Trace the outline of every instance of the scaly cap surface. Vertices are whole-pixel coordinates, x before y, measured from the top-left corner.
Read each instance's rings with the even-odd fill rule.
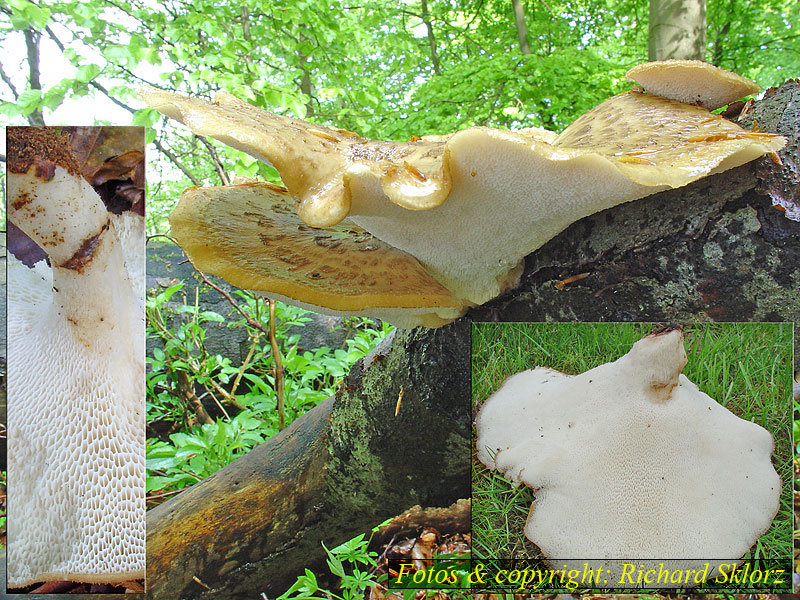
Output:
[[[222,94],[212,103],[155,90],[142,92],[147,104],[189,125],[197,134],[210,135],[267,161],[278,169],[291,195],[298,199],[297,214],[310,226],[332,225],[346,218],[389,245],[414,257],[464,308],[485,302],[517,283],[522,259],[575,221],[589,214],[666,189],[684,185],[709,174],[724,171],[781,148],[785,141],[779,136],[749,132],[703,109],[649,94],[629,93],[615,96],[576,120],[560,135],[531,129],[514,132],[478,127],[443,136],[433,136],[413,142],[369,142],[354,134],[271,114]],[[191,230],[200,230],[209,225],[185,214],[198,220]],[[230,203],[239,191],[232,190],[223,200]],[[178,236],[181,246],[191,242]]]

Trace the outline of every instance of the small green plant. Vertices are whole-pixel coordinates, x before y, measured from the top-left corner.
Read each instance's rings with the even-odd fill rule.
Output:
[[[181,305],[173,302],[184,289],[184,283],[177,283],[149,297],[146,306],[148,337],[159,339],[161,346],[153,349],[146,377],[148,426],[164,433],[147,441],[148,478],[147,489],[151,499],[165,497],[201,480],[278,432],[276,380],[276,362],[266,333],[269,329],[269,310],[264,299],[242,291],[233,292],[238,307],[245,316],[225,323],[228,327],[246,328],[249,336],[249,353],[241,366],[234,366],[228,358],[208,353],[205,344],[208,323],[224,323],[225,317],[215,312],[200,310],[197,293],[192,304],[183,295]],[[347,322],[348,337],[341,348],[333,349],[326,347],[304,350],[299,349],[300,335],[295,331],[311,320],[309,311],[276,302],[275,339],[280,355],[284,380],[284,415],[287,424],[333,394],[352,365],[385,338],[393,328],[385,324],[379,326],[367,319],[352,319]]]
[[[263,427],[263,423],[247,412],[236,415],[229,423],[223,420],[197,427],[188,433],[179,432],[169,435],[171,443],[151,439],[147,441],[146,455],[147,459],[147,468],[151,475],[147,479],[147,492],[167,488],[180,489],[203,479],[237,458],[276,433],[276,429]]]
[[[188,388],[189,383],[213,387],[214,378],[230,367],[230,361],[218,355],[209,355],[205,349],[205,323],[225,321],[222,316],[212,311],[200,311],[196,299],[194,305],[169,306],[170,299],[183,288],[183,283],[178,283],[146,299],[147,337],[160,339],[163,348],[154,347],[152,358],[147,358],[148,365],[146,379],[147,401],[146,407],[148,423],[160,420],[178,422],[188,425],[188,417],[197,408],[192,406]]]
[[[364,598],[364,593],[368,587],[377,584],[370,572],[376,565],[377,553],[368,550],[370,539],[365,539],[364,533],[332,549],[323,546],[327,556],[327,562],[330,572],[339,578],[339,594],[320,588],[315,574],[308,569],[297,580],[285,593],[276,600],[360,600]]]

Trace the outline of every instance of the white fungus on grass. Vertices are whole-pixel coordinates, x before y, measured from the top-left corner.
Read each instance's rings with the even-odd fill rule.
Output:
[[[574,567],[589,559],[589,566],[603,566],[609,570],[609,585],[622,575],[625,562],[652,567],[663,561],[666,568],[701,568],[705,561],[711,561],[709,577],[713,576],[717,565],[736,562],[769,527],[778,509],[782,483],[771,463],[773,436],[760,426],[736,416],[700,390],[681,373],[687,361],[680,330],[646,335],[622,358],[574,376],[541,367],[512,375],[482,406],[476,421],[478,459],[489,468],[498,470],[515,485],[523,483],[533,489],[536,496],[525,527],[525,535],[539,547],[553,568],[560,568],[565,560]]]

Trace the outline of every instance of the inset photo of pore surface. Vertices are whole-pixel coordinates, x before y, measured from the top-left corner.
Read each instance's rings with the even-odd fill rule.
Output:
[[[489,590],[518,591],[642,590],[747,591],[791,591],[792,551],[792,323],[662,325],[645,323],[533,323],[473,324],[472,330],[472,393],[475,418],[473,469],[473,556],[486,566],[483,582]]]
[[[7,589],[13,593],[64,593],[144,592],[145,560],[144,328],[144,133],[139,127],[11,127],[7,129],[8,285],[8,390]]]

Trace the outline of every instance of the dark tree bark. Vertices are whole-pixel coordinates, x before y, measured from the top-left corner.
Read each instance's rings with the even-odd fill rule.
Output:
[[[721,174],[708,177],[682,188],[667,191],[592,215],[576,223],[527,258],[520,287],[472,311],[468,316],[479,321],[781,321],[800,322],[800,222],[790,220],[772,201],[796,207],[800,202],[800,83],[794,81],[768,93],[741,122],[746,128],[755,121],[761,131],[779,132],[787,138],[787,146],[779,153],[783,166],[766,157]],[[584,273],[589,275],[563,286],[556,283]]]
[[[469,395],[469,324],[463,321],[438,330],[415,330],[398,332],[352,370],[340,392],[299,419],[275,437],[202,482],[148,513],[148,595],[154,599],[203,598],[257,598],[261,592],[272,598],[285,590],[304,569],[324,566],[323,541],[330,548],[417,504],[425,507],[446,506],[470,495],[469,470],[470,426]]]
[[[30,28],[24,30],[26,45],[29,70],[29,80],[30,88],[34,90],[41,90],[39,61],[41,32]],[[43,114],[41,110],[37,109],[27,116],[30,125],[35,126],[44,126]]]
[[[469,494],[469,321],[557,320],[562,321],[800,321],[800,225],[772,206],[774,201],[797,207],[800,178],[800,83],[789,83],[760,102],[748,118],[765,131],[778,131],[789,138],[781,167],[767,158],[681,188],[616,207],[580,221],[527,258],[521,286],[442,329],[404,331],[354,368],[341,391],[265,444],[198,485],[151,511],[148,516],[148,590],[152,598],[257,598],[261,592],[272,598],[291,584],[304,568],[316,569],[322,557],[320,542],[335,545],[414,505],[445,506]]]

